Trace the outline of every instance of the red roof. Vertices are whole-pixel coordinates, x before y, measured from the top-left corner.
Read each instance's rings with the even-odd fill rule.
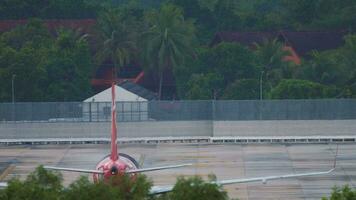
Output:
[[[216,33],[211,43],[211,47],[221,42],[237,42],[251,47],[254,46],[254,43],[260,43],[267,39],[272,39],[276,38],[280,41],[291,47],[295,50],[298,55],[303,56],[308,55],[306,54],[312,50],[324,51],[323,50],[333,49],[343,45],[343,37],[348,33],[344,31],[278,31],[276,32],[220,32]]]
[[[54,31],[58,28],[62,27],[74,29],[81,29],[83,32],[88,33],[92,32],[94,27],[96,24],[96,20],[94,19],[70,19],[72,20],[61,19],[55,20],[57,19],[51,19],[49,20],[43,20],[43,21],[46,27],[47,26],[50,31]],[[28,20],[24,19],[25,20],[0,20],[0,32],[5,32],[10,30],[14,28],[19,25],[23,25],[27,23]]]

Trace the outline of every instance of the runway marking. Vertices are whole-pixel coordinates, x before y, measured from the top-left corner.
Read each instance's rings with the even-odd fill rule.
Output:
[[[12,164],[11,164],[2,172],[4,173],[0,174],[0,181],[3,181],[7,176],[9,174],[14,170],[16,166]]]

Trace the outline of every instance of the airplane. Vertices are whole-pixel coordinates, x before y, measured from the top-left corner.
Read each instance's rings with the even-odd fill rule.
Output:
[[[192,165],[193,164],[182,164],[148,168],[139,168],[138,162],[132,157],[126,154],[122,153],[118,153],[117,140],[116,112],[115,85],[113,81],[111,88],[112,94],[111,123],[111,153],[98,163],[95,169],[86,169],[68,168],[49,166],[44,166],[45,169],[75,172],[88,173],[93,175],[94,182],[97,182],[101,180],[107,181],[114,176],[119,176],[122,174],[127,174],[134,175],[138,173],[152,171],[175,168],[184,167]],[[231,179],[227,180],[213,181],[209,182],[220,186],[232,184],[246,183],[253,182],[261,182],[265,184],[270,180],[282,179],[299,177],[312,176],[323,175],[328,174],[335,170],[336,162],[337,150],[336,153],[333,168],[327,171],[321,171],[315,172],[294,174],[290,174],[275,176],[270,176],[250,178]],[[173,190],[174,185],[169,185],[165,186],[153,186],[150,191],[152,195],[165,193],[169,192]],[[8,184],[5,182],[0,182],[0,188],[5,188]]]

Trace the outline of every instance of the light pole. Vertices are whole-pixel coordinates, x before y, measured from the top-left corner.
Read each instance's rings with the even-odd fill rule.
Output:
[[[12,77],[12,102],[14,105],[15,101],[15,97],[14,94],[15,96],[14,91],[15,93],[14,88],[14,80],[16,76],[16,74],[13,74]]]
[[[259,109],[259,120],[262,120],[262,108],[263,92],[263,77],[264,71],[261,71],[260,78],[260,94]]]
[[[262,71],[260,75],[260,100],[263,100],[263,77],[264,71]]]

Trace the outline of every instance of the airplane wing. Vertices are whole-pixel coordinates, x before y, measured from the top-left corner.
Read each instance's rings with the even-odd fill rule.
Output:
[[[170,185],[168,186],[152,186],[150,190],[150,194],[153,195],[166,193],[172,191],[174,187],[174,185]]]
[[[275,176],[257,177],[253,178],[233,179],[227,180],[215,181],[211,182],[211,183],[219,185],[238,184],[239,183],[258,182],[260,181],[265,184],[267,181],[272,180],[290,178],[309,176],[313,176],[320,175],[328,174],[335,170],[335,168],[333,168],[327,171],[317,172],[306,173],[294,174]],[[174,185],[170,185],[166,186],[153,186],[150,191],[150,194],[160,194],[169,192],[173,190]],[[101,171],[93,170],[87,170],[68,168],[47,167],[44,167],[48,169],[60,170],[71,171],[89,173],[102,173]],[[6,187],[8,183],[4,182],[0,182],[0,189]]]
[[[182,164],[178,165],[174,165],[164,166],[158,167],[146,168],[142,168],[126,171],[126,173],[138,173],[142,172],[153,171],[167,169],[178,168],[187,166],[191,166],[193,164]]]
[[[97,170],[80,169],[74,168],[66,168],[58,167],[48,166],[44,166],[44,169],[58,170],[63,171],[78,172],[87,173],[102,174],[103,174],[103,171]]]
[[[327,171],[315,172],[308,173],[292,174],[274,176],[259,177],[251,178],[233,179],[217,181],[213,181],[210,183],[216,184],[222,186],[222,185],[235,184],[241,183],[258,182],[260,181],[265,184],[267,181],[271,180],[282,179],[299,177],[310,176],[322,175],[331,173],[336,168],[333,168]],[[174,186],[172,185],[168,185],[166,186],[153,186],[150,191],[150,194],[160,194],[172,191],[172,190]]]
[[[267,181],[271,180],[282,179],[299,177],[310,176],[322,175],[331,173],[336,168],[334,168],[327,171],[317,172],[305,173],[295,174],[291,174],[275,176],[258,177],[252,178],[236,179],[224,180],[211,182],[219,185],[224,185],[240,183],[257,182],[261,181],[263,184],[267,183]]]

